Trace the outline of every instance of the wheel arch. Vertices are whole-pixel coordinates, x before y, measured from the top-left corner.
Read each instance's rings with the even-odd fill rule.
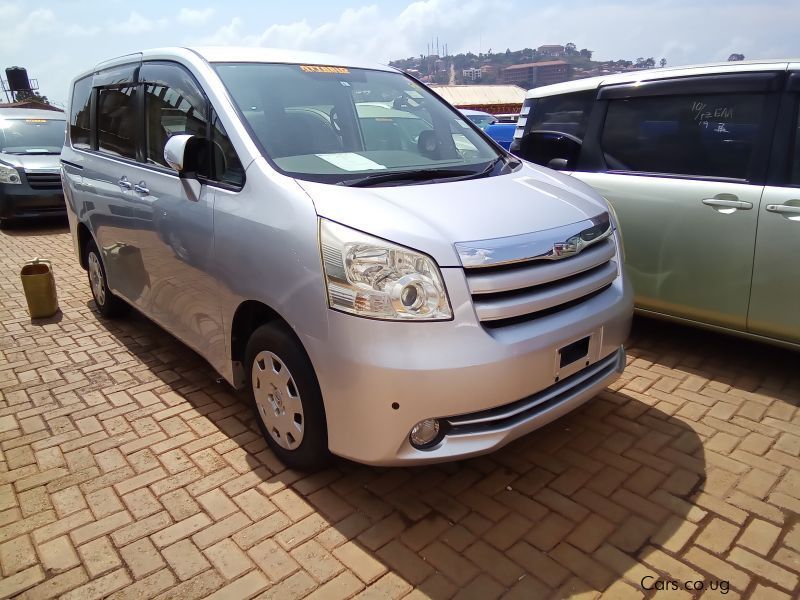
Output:
[[[242,388],[248,381],[244,365],[245,351],[248,342],[253,332],[263,325],[270,323],[280,324],[295,340],[313,367],[313,363],[303,343],[289,322],[270,306],[260,301],[254,300],[245,300],[238,305],[232,319],[230,330],[230,354],[233,370],[233,378],[235,387]]]
[[[76,230],[77,230],[78,252],[79,263],[84,270],[88,270],[86,251],[87,244],[91,240],[93,240],[93,236],[87,225],[82,222],[78,222]]]

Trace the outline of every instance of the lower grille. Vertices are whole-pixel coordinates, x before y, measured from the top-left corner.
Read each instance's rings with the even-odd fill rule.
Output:
[[[536,394],[515,402],[490,409],[443,419],[446,429],[446,435],[465,435],[502,429],[514,426],[568,400],[581,391],[603,380],[622,368],[624,360],[622,351],[619,351]]]
[[[26,172],[27,181],[31,188],[36,189],[59,189],[62,187],[60,175],[57,173],[42,173]]]

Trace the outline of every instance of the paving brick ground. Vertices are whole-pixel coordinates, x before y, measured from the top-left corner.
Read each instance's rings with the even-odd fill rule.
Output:
[[[455,464],[413,469],[376,469],[343,462],[311,477],[283,469],[259,437],[251,410],[194,353],[140,316],[117,322],[99,319],[64,228],[0,231],[0,597],[49,598],[295,598],[444,598],[652,597],[656,580],[670,588],[665,598],[797,598],[800,567],[800,362],[796,353],[647,320],[635,323],[626,376],[580,411],[492,455]],[[63,314],[47,321],[32,323],[26,313],[17,271],[23,259],[36,255],[53,258]],[[709,587],[721,580],[731,585],[727,595]],[[685,581],[707,588],[687,591]]]

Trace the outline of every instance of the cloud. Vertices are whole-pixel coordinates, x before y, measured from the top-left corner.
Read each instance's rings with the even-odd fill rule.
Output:
[[[37,9],[30,12],[24,11],[15,5],[0,5],[0,12],[3,16],[4,22],[0,36],[0,50],[7,51],[17,51],[41,35],[52,31],[56,25],[56,18],[54,12],[49,9]]]
[[[215,12],[214,8],[209,7],[205,9],[199,9],[181,8],[178,14],[177,19],[179,23],[196,25],[205,23],[212,17]]]
[[[294,22],[273,24],[260,31],[254,31],[240,17],[235,17],[212,34],[195,40],[201,44],[260,46],[321,51],[354,56],[369,56],[380,62],[424,53],[428,42],[438,36],[441,48],[447,42],[451,53],[464,49],[477,48],[480,30],[503,29],[514,15],[512,3],[507,1],[475,0],[419,0],[409,4],[394,14],[388,14],[375,5],[344,9],[337,19],[321,24],[312,24],[305,18]]]
[[[132,34],[140,34],[153,32],[158,29],[162,29],[167,26],[168,20],[164,18],[155,20],[149,19],[134,11],[130,13],[127,20],[123,22],[112,22],[109,27],[110,31],[117,33]]]

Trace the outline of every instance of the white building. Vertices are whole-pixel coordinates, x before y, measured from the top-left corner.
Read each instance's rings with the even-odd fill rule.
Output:
[[[482,74],[482,70],[480,68],[476,68],[470,67],[472,68],[463,69],[462,74],[464,81],[477,81],[481,79]]]

